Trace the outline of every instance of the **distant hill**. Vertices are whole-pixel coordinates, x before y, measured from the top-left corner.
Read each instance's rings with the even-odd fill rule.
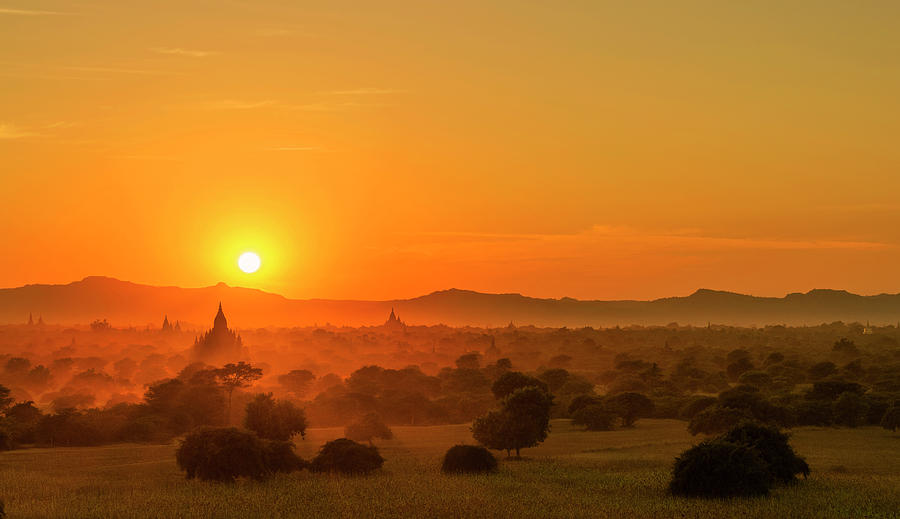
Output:
[[[518,325],[565,326],[663,325],[671,323],[703,325],[707,323],[741,325],[764,325],[768,324],[811,325],[836,321],[893,324],[900,321],[900,294],[861,296],[844,291],[819,289],[778,298],[753,296],[702,289],[686,297],[675,297],[646,301],[587,301],[568,298],[542,299],[513,294],[490,294],[454,289],[440,291],[411,299],[382,301],[322,300],[294,300],[260,290],[228,286],[223,283],[203,288],[161,287],[137,284],[106,277],[90,277],[64,285],[31,285],[0,290],[0,323],[23,323],[31,312],[48,323],[81,324],[105,318],[114,326],[161,324],[163,317],[208,327],[221,300],[230,323],[239,328],[270,326],[300,326],[330,323],[337,325],[375,325],[383,323],[393,307],[407,324],[436,324],[486,326],[502,326],[512,322]]]

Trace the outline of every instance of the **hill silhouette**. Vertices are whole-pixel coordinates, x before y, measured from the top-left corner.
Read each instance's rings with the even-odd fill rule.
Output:
[[[16,288],[0,289],[0,323],[24,323],[30,312],[50,323],[65,324],[88,323],[96,319],[107,319],[115,326],[159,326],[164,316],[186,323],[208,323],[220,301],[236,327],[293,326],[332,324],[357,326],[382,324],[393,307],[407,324],[444,324],[458,326],[502,326],[511,322],[521,325],[582,327],[586,326],[692,324],[764,325],[768,324],[811,325],[836,321],[892,324],[900,321],[900,294],[861,296],[844,291],[819,289],[778,297],[759,297],[721,291],[701,289],[686,297],[671,297],[648,301],[623,300],[609,301],[534,298],[516,294],[492,294],[456,289],[443,290],[415,298],[383,301],[328,300],[322,299],[295,300],[260,290],[219,284],[203,288],[159,287],[95,276],[64,285],[34,284]]]

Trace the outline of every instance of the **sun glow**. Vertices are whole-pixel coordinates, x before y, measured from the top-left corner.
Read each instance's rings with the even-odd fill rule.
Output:
[[[261,267],[261,260],[259,255],[253,252],[244,252],[238,259],[238,265],[241,271],[248,273],[254,273]]]

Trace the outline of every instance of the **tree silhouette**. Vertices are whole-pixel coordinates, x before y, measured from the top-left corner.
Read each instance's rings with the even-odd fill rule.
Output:
[[[215,374],[220,383],[224,386],[228,396],[227,405],[227,418],[230,423],[231,416],[232,396],[235,389],[249,386],[254,381],[262,377],[262,369],[254,367],[248,363],[242,361],[236,364],[232,363],[227,364],[223,367],[215,370]]]

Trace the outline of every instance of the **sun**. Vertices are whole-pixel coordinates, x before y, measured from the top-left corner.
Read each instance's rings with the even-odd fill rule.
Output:
[[[241,271],[248,273],[254,273],[261,267],[261,260],[259,255],[253,252],[244,252],[238,259],[238,265]]]

